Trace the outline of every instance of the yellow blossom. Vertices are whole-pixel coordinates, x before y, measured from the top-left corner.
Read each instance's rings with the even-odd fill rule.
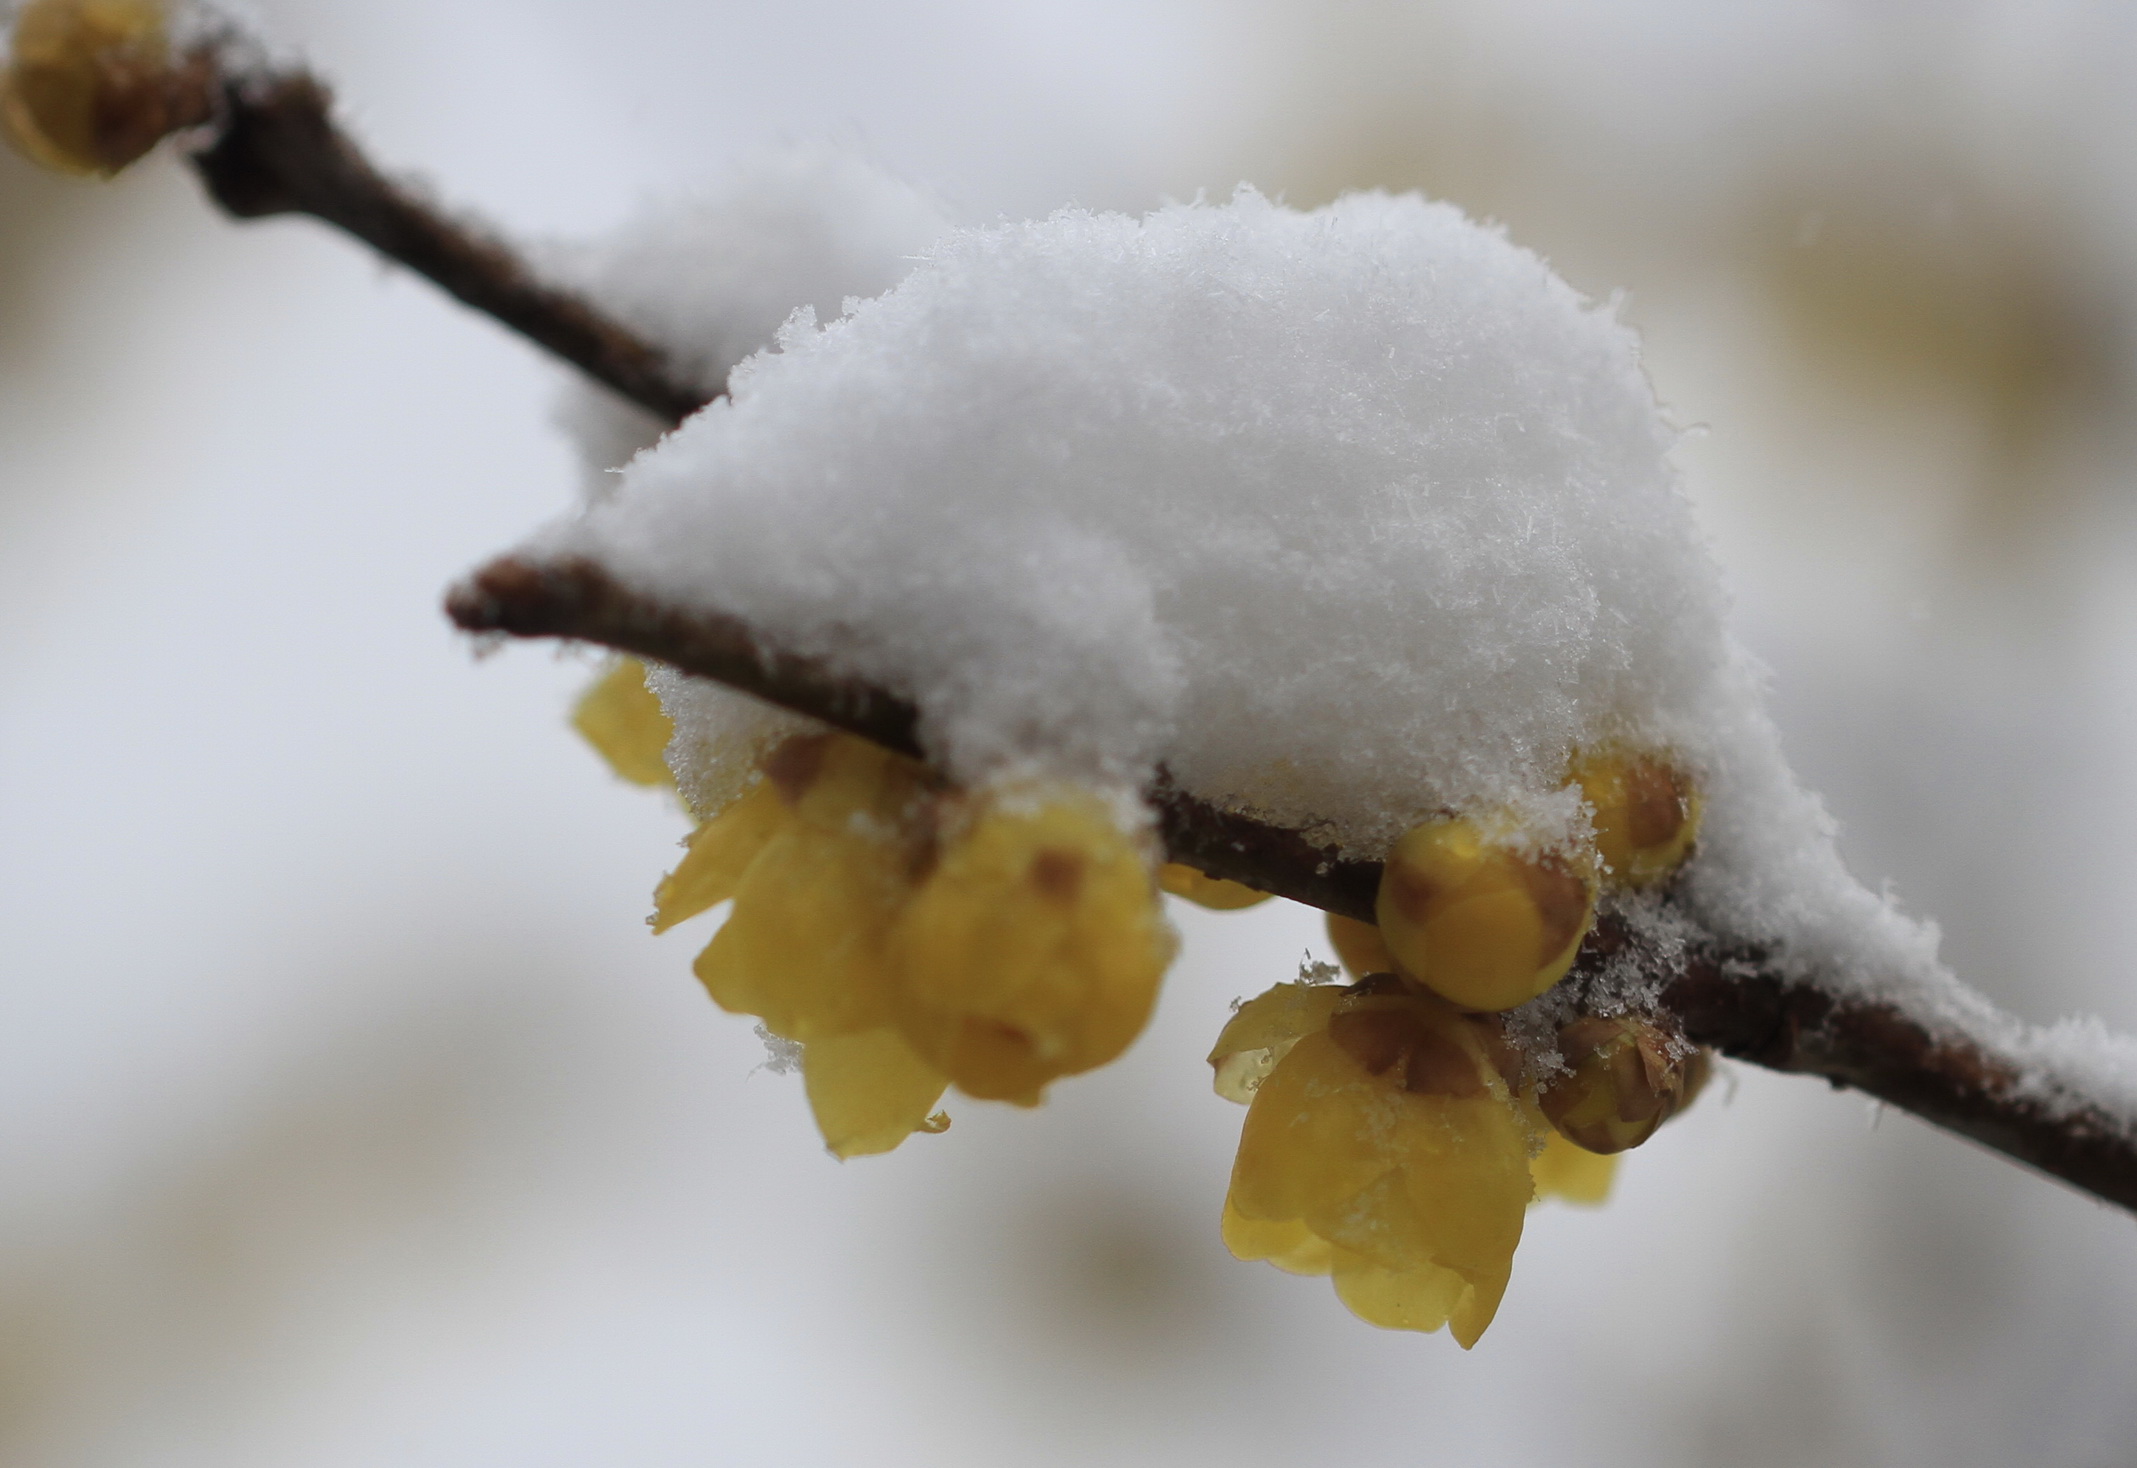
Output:
[[[914,835],[909,822],[923,795],[923,773],[917,764],[846,735],[790,739],[767,763],[767,780],[786,810],[746,866],[734,888],[733,912],[697,961],[696,973],[722,1008],[760,1016],[772,1033],[803,1042],[881,1027],[890,1021],[892,976],[887,934],[913,889]]]
[[[1571,773],[1591,807],[1597,850],[1612,883],[1632,887],[1648,885],[1670,874],[1686,860],[1697,837],[1703,802],[1689,776],[1660,755],[1607,748],[1582,757]]]
[[[1406,832],[1388,855],[1376,905],[1380,934],[1403,971],[1458,1005],[1478,1010],[1503,1010],[1522,1004],[1550,987],[1567,972],[1593,919],[1595,882],[1578,863],[1554,852],[1529,852],[1467,817],[1429,821]]]
[[[972,1096],[1035,1105],[1051,1080],[1099,1066],[1121,1054],[1146,1022],[1175,943],[1162,917],[1145,843],[1122,829],[1107,801],[1078,787],[1059,785],[978,795],[950,813],[935,864],[896,920],[890,934],[900,1027],[918,1052]]]
[[[1432,1330],[1446,1324],[1463,1347],[1474,1345],[1497,1311],[1532,1192],[1527,1128],[1488,1047],[1482,1026],[1431,997],[1393,981],[1337,990],[1284,986],[1240,1010],[1212,1058],[1222,1079],[1241,1054],[1278,1053],[1252,1094],[1223,1220],[1225,1243],[1241,1259],[1264,1259],[1293,1272],[1332,1275],[1338,1296],[1359,1317],[1389,1328]]]

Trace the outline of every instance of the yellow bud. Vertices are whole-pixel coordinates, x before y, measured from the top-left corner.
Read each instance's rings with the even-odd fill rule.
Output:
[[[1566,1026],[1559,1034],[1559,1048],[1568,1070],[1543,1085],[1537,1097],[1541,1110],[1560,1134],[1589,1153],[1614,1154],[1639,1145],[1692,1100],[1704,1082],[1708,1064],[1704,1052],[1695,1050],[1647,1021],[1630,1017],[1608,1018],[1586,1017]]]
[[[1193,867],[1178,863],[1166,863],[1160,867],[1158,879],[1161,890],[1213,910],[1239,910],[1259,904],[1273,895],[1229,880],[1210,877]]]
[[[1326,917],[1326,928],[1331,944],[1344,967],[1355,977],[1362,978],[1368,974],[1395,972],[1397,965],[1377,926],[1330,912]]]
[[[1658,755],[1603,750],[1582,758],[1571,773],[1592,808],[1597,849],[1613,884],[1634,887],[1648,885],[1672,873],[1686,860],[1696,839],[1703,805],[1690,777]]]
[[[89,176],[110,176],[145,154],[167,133],[208,120],[211,98],[206,59],[173,62],[164,4],[157,0],[32,0],[17,16],[6,73],[0,77],[0,117],[12,142],[29,157],[57,170]]]
[[[1060,786],[977,798],[942,842],[938,859],[891,933],[900,1026],[919,1053],[971,1096],[1035,1105],[1051,1080],[1098,1066],[1118,1056],[1143,1028],[1173,949],[1142,842],[1119,827],[1107,802],[1079,788]]]
[[[1382,939],[1402,970],[1458,1006],[1493,1011],[1513,1008],[1544,992],[1568,971],[1593,918],[1594,882],[1558,854],[1528,854],[1486,834],[1474,820],[1452,818],[1431,821],[1407,831],[1387,857],[1376,908]]]
[[[574,727],[622,779],[652,787],[672,783],[664,754],[675,727],[646,683],[644,664],[634,658],[620,658],[580,697],[571,719]]]

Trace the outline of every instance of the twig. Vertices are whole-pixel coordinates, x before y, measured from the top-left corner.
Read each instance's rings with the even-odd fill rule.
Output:
[[[228,213],[243,220],[292,213],[307,214],[351,234],[381,254],[424,276],[473,309],[488,315],[670,422],[678,422],[717,394],[677,377],[663,352],[568,290],[543,282],[511,248],[468,221],[451,216],[377,170],[331,119],[331,93],[307,71],[232,75],[223,79],[220,119],[208,142],[191,159],[212,198]]]
[[[1661,1006],[1693,1041],[1770,1069],[1812,1075],[1864,1092],[2125,1208],[2137,1211],[2137,1139],[2103,1107],[2060,1110],[2021,1088],[2017,1063],[1965,1038],[1941,1035],[1894,1004],[1846,998],[1781,970],[1757,949],[1728,947],[1709,938],[1674,956],[1634,950],[1661,987]],[[766,639],[734,618],[670,607],[629,589],[591,561],[575,558],[542,564],[510,556],[491,563],[449,594],[446,609],[457,625],[472,633],[568,638],[639,655],[737,688],[897,750],[920,757],[918,710],[907,697],[841,677],[817,660],[784,655]],[[1381,864],[1344,858],[1298,833],[1213,804],[1179,787],[1162,770],[1148,793],[1169,858],[1311,906],[1371,921]],[[1570,982],[1578,984],[1623,955],[1634,941],[1623,923],[1607,913],[1584,945]]]
[[[1974,1041],[1941,1035],[1896,1005],[1848,998],[1777,968],[1765,954],[1707,940],[1673,958],[1643,957],[1661,984],[1661,1004],[1693,1041],[1767,1068],[1818,1076],[1867,1093],[2116,1204],[2137,1212],[2137,1138],[2103,1106],[2054,1107],[2021,1087],[2019,1064]],[[241,219],[298,211],[339,227],[673,424],[712,395],[676,377],[660,351],[570,291],[543,282],[508,246],[386,179],[332,123],[328,90],[304,72],[253,72],[223,76],[218,118],[192,159],[217,204]],[[737,620],[656,604],[582,559],[541,564],[506,557],[452,591],[448,612],[468,632],[574,639],[634,653],[733,686],[911,755],[920,755],[918,710],[908,697],[842,677],[818,660],[787,655]],[[1161,771],[1149,794],[1168,853],[1176,861],[1329,911],[1371,920],[1380,865],[1347,859],[1301,834],[1213,804],[1180,788]],[[1632,938],[1608,915],[1583,947],[1574,982],[1620,956]]]

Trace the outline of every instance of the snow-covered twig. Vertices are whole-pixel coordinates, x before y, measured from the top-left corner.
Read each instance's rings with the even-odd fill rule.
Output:
[[[2092,1093],[2029,1062],[2040,1037],[1981,1003],[1956,1025],[1953,1016],[1776,963],[1763,951],[1727,945],[1697,930],[1664,948],[1644,943],[1622,919],[1607,914],[1587,943],[1567,990],[1575,996],[1610,992],[1606,977],[1634,968],[1650,1001],[1676,1018],[1689,1038],[1742,1060],[1855,1088],[2126,1208],[2137,1210],[2137,1144],[2117,1097]],[[329,91],[306,71],[268,66],[227,43],[207,51],[213,114],[190,155],[213,200],[239,219],[303,212],[345,231],[672,424],[718,393],[676,371],[659,349],[573,291],[548,282],[509,246],[382,174],[332,121]],[[450,596],[450,613],[469,632],[572,639],[622,649],[743,690],[906,753],[921,754],[915,700],[835,673],[820,660],[784,651],[742,620],[664,604],[583,558],[496,560]],[[1371,920],[1380,865],[1344,857],[1300,832],[1216,805],[1174,784],[1161,768],[1149,794],[1169,856],[1213,874],[1347,916]],[[172,114],[190,125],[199,108]]]
[[[1643,945],[1622,920],[1606,914],[1586,943],[1568,986],[1574,994],[1629,958],[1691,1040],[1768,1069],[1816,1076],[1866,1093],[2111,1202],[2137,1211],[2137,1142],[2109,1104],[2046,1093],[2027,1083],[2028,1066],[1997,1044],[1998,1015],[1985,1014],[1971,1035],[1911,1013],[1903,1003],[1868,1000],[1772,964],[1757,950],[1733,949],[1699,934],[1666,950]],[[467,632],[579,640],[646,657],[736,688],[909,754],[920,755],[917,709],[904,697],[833,675],[813,659],[788,656],[736,620],[662,605],[625,587],[589,560],[532,561],[508,556],[490,564],[449,594],[448,613]],[[1169,858],[1326,910],[1371,922],[1381,865],[1342,858],[1303,835],[1212,804],[1173,785],[1161,774],[1150,795]]]

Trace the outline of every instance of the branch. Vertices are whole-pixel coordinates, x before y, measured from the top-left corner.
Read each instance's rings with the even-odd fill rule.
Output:
[[[1760,950],[1702,938],[1674,956],[1642,949],[1622,920],[1606,912],[1586,941],[1568,982],[1581,985],[1630,952],[1660,987],[1660,1007],[1693,1041],[1769,1069],[1811,1075],[1863,1092],[2132,1211],[2137,1211],[2137,1138],[2104,1106],[2057,1107],[2023,1087],[2021,1065],[1978,1041],[1938,1033],[1895,1003],[1850,998],[1783,970]],[[447,611],[469,633],[565,638],[614,648],[718,681],[909,755],[921,756],[918,710],[908,697],[840,676],[820,660],[787,655],[737,618],[669,606],[632,591],[588,559],[541,563],[508,556],[493,562],[448,594]],[[1325,910],[1372,922],[1381,864],[1344,858],[1301,834],[1214,804],[1179,787],[1162,769],[1148,792],[1169,859]]]
[[[441,210],[381,173],[331,120],[329,91],[307,72],[229,67],[227,44],[187,57],[188,85],[206,87],[213,117],[191,158],[213,200],[238,219],[303,212],[345,231],[673,424],[712,396],[675,375],[661,351],[572,292],[546,282],[504,243]],[[1855,1088],[2127,1209],[2137,1211],[2137,1139],[2106,1105],[2055,1106],[2023,1087],[2021,1064],[1984,1042],[1939,1033],[1895,1004],[1848,997],[1775,965],[1768,954],[1704,939],[1673,956],[1637,951],[1638,962],[1660,982],[1660,1004],[1692,1040],[1748,1062]],[[641,655],[732,686],[909,754],[920,755],[918,710],[908,696],[848,680],[819,660],[786,654],[737,619],[653,603],[583,559],[541,564],[511,557],[493,563],[450,594],[449,613],[468,632],[570,638]],[[1170,858],[1332,912],[1371,921],[1380,869],[1242,812],[1224,809],[1179,788],[1162,769],[1148,793]],[[1584,945],[1571,982],[1592,979],[1636,942],[1622,922],[1607,912]],[[199,123],[202,107],[173,106],[170,128]]]
[[[418,192],[383,175],[331,118],[331,93],[317,78],[302,70],[222,75],[219,116],[209,140],[190,157],[210,196],[227,213],[242,220],[292,213],[311,215],[352,235],[384,256],[428,278],[465,304],[512,329],[667,421],[678,422],[716,395],[676,376],[663,352],[566,289],[542,281],[512,249],[480,228],[437,209]]]

